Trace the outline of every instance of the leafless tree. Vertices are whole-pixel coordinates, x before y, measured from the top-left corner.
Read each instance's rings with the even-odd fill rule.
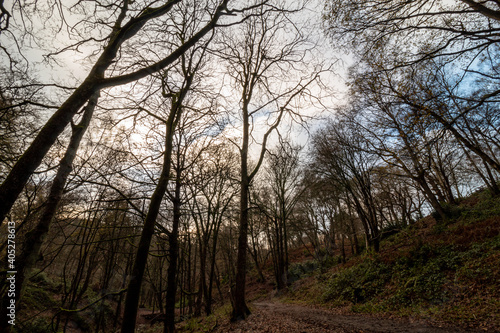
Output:
[[[347,205],[353,207],[362,223],[369,246],[378,252],[380,241],[380,232],[382,225],[375,206],[372,174],[372,170],[377,164],[377,160],[374,155],[367,151],[367,144],[360,127],[352,123],[345,118],[329,122],[323,129],[314,134],[312,155],[314,160],[314,167],[317,172],[334,184],[338,184],[345,193]]]
[[[249,188],[263,162],[270,136],[287,117],[300,121],[303,121],[297,109],[300,98],[310,93],[309,89],[312,84],[319,79],[319,68],[309,68],[308,72],[301,71],[308,56],[309,45],[304,37],[290,21],[288,16],[292,14],[289,10],[280,9],[277,6],[275,11],[264,12],[262,8],[255,9],[254,16],[225,36],[219,41],[218,54],[227,66],[227,75],[230,79],[233,94],[237,92],[238,96],[237,105],[232,105],[227,109],[238,109],[238,114],[234,118],[240,133],[239,141],[233,140],[240,153],[240,216],[239,220],[237,269],[235,285],[232,295],[233,299],[232,320],[244,319],[250,312],[245,301],[245,287],[247,262],[248,232]],[[249,159],[250,150],[253,145],[259,145],[259,151],[256,163],[252,165]]]
[[[300,147],[292,146],[289,142],[285,141],[269,151],[269,155],[265,170],[266,171],[262,181],[262,187],[264,191],[258,203],[261,210],[270,222],[268,227],[271,231],[269,237],[273,260],[277,289],[281,290],[287,286],[287,275],[289,263],[288,253],[289,239],[289,224],[295,206],[300,196],[304,193],[302,185],[302,174],[299,159]]]
[[[146,30],[156,25],[167,26],[175,25],[175,16],[169,16],[181,1],[173,0],[154,7],[149,2],[124,0],[105,5],[96,2],[90,6],[85,2],[80,2],[71,9],[84,16],[76,23],[77,29],[68,31],[99,31],[99,36],[78,35],[70,38],[77,38],[76,42],[52,53],[57,54],[69,49],[76,50],[85,46],[96,45],[95,51],[91,51],[91,56],[95,59],[91,68],[86,77],[57,108],[57,110],[40,130],[30,145],[12,168],[0,187],[0,220],[4,219],[30,176],[40,164],[42,160],[56,140],[75,115],[94,93],[101,90],[137,81],[163,69],[175,62],[182,54],[202,40],[210,32],[215,28],[222,16],[241,13],[238,9],[228,10],[228,0],[214,3],[210,1],[204,3],[206,9],[202,18],[196,18],[196,30],[178,46],[174,46],[168,42],[174,37],[170,29],[163,30],[158,37],[167,46],[167,51],[148,51],[149,59],[144,61],[144,53],[138,60],[134,48],[144,45],[142,39]],[[36,8],[37,2],[32,4],[24,3],[12,9],[21,11],[21,16],[28,10]],[[60,2],[54,0],[53,6],[63,6]],[[94,29],[94,23],[100,28]],[[61,21],[65,26],[64,17]]]

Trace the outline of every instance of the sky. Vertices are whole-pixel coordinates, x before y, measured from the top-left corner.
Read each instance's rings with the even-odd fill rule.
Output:
[[[30,74],[36,76],[37,80],[42,83],[62,85],[68,87],[75,87],[85,78],[100,49],[99,43],[91,41],[47,58],[48,54],[62,49],[84,37],[90,36],[97,39],[108,33],[108,31],[88,30],[90,26],[86,27],[78,23],[81,15],[70,9],[73,2],[65,1],[63,5],[57,1],[48,1],[38,3],[36,11],[28,7],[23,9],[24,13],[20,14],[19,10],[12,10],[13,16],[10,30],[16,36],[24,58],[18,56],[20,68],[27,68]],[[321,24],[321,14],[322,6],[321,1],[309,1],[305,10],[293,18],[296,24],[304,26],[303,33],[308,34],[311,41],[317,44],[314,54],[310,55],[311,59],[316,61],[323,60],[327,66],[332,64],[332,71],[321,75],[323,83],[330,91],[321,91],[315,87],[314,94],[323,95],[321,101],[314,106],[310,105],[301,109],[305,115],[323,118],[331,112],[338,105],[343,103],[346,89],[344,82],[345,76],[345,68],[352,62],[347,55],[335,53],[329,44],[328,39],[324,37]],[[285,121],[279,129],[279,133],[288,133],[295,144],[306,145],[308,138],[308,133],[301,126]],[[62,103],[69,91],[59,89],[47,88],[45,92],[53,104]],[[254,133],[257,144],[267,126],[263,126],[266,117],[257,118]],[[11,35],[4,33],[0,38],[1,45],[14,50],[15,45]],[[313,131],[322,120],[315,120],[308,123]],[[237,120],[234,127],[228,131],[230,135],[237,135],[238,125]],[[30,35],[21,35],[24,27],[34,32]],[[12,8],[12,0],[5,0],[5,8]],[[277,136],[273,134],[271,146],[275,144]],[[121,86],[121,90],[133,90],[133,85],[129,89]],[[258,145],[255,145],[255,152],[259,151]],[[3,64],[8,59],[3,56]],[[232,91],[225,94],[231,95]],[[287,127],[292,125],[291,130]],[[96,14],[102,17],[101,13]],[[136,135],[139,141],[140,136]]]

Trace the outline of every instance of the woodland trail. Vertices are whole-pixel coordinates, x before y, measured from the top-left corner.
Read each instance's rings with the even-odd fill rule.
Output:
[[[292,305],[269,301],[262,301],[253,303],[253,313],[247,320],[220,326],[216,328],[215,332],[253,332],[258,333],[263,332],[276,333],[274,332],[309,333],[324,332],[347,333],[401,333],[405,332],[412,333],[452,333],[481,332],[476,330],[469,330],[453,327],[436,327],[422,321],[412,321],[408,319],[395,319],[379,318],[365,315],[355,314],[349,315],[337,314],[331,311],[298,305]]]

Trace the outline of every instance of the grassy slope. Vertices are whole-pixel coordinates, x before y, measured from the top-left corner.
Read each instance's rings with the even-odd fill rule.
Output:
[[[491,198],[487,192],[479,192],[464,200],[457,206],[448,208],[451,217],[448,223],[438,223],[430,216],[386,239],[382,243],[380,253],[353,257],[345,264],[314,271],[308,276],[295,282],[286,297],[287,301],[322,305],[355,312],[384,314],[391,316],[409,316],[491,330],[500,330],[500,198]]]

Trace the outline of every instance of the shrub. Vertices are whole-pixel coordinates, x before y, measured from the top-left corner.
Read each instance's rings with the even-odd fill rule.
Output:
[[[328,283],[325,293],[323,295],[323,300],[328,301],[341,302],[363,303],[384,290],[384,287],[391,277],[390,268],[377,260],[367,259],[358,265],[341,271],[333,275]]]
[[[389,302],[395,305],[410,305],[417,304],[423,301],[428,301],[434,303],[441,303],[444,299],[444,291],[443,286],[445,281],[445,277],[439,267],[434,262],[423,267],[420,273],[412,272],[405,277],[394,295],[389,300]]]
[[[306,261],[301,263],[297,263],[290,265],[287,278],[290,283],[292,283],[300,279],[314,271],[319,267],[318,263],[314,260],[309,260],[311,261]]]
[[[340,262],[340,258],[335,256],[325,255],[319,258],[321,259],[307,261],[290,265],[288,272],[287,278],[290,283],[292,283],[318,270],[323,273],[329,268],[334,266]]]
[[[444,285],[447,280],[446,275],[447,272],[456,270],[460,263],[460,255],[450,246],[435,248],[428,245],[424,245],[412,251],[408,255],[397,260],[393,268],[393,272],[394,281],[398,286],[395,294],[390,297],[389,302],[395,305],[411,305],[420,303],[424,301],[432,303],[440,303],[446,300],[446,294]]]
[[[442,203],[441,205],[444,213],[447,219],[454,220],[459,218],[459,217],[467,210],[457,205],[454,205],[446,203]],[[433,211],[432,211],[431,215],[436,221],[440,221],[441,220],[441,216],[435,210]]]

